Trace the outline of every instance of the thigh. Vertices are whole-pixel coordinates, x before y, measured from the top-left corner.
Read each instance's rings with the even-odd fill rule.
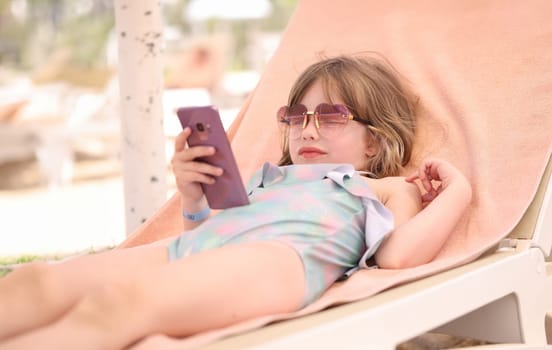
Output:
[[[60,262],[52,263],[49,269],[54,281],[61,285],[65,286],[64,290],[68,293],[75,293],[77,297],[97,287],[118,282],[122,280],[132,279],[153,269],[157,269],[168,262],[167,246],[156,244],[150,244],[131,248],[117,249],[96,253],[72,257]]]
[[[255,317],[264,315],[294,311],[301,307],[305,290],[305,276],[302,262],[295,250],[279,242],[265,241],[229,245],[193,255],[180,260],[173,261],[148,276],[142,276],[135,281],[143,300],[136,299],[137,306],[136,311],[139,317],[148,317],[156,322],[146,333],[157,332],[177,336],[181,336],[224,326]]]

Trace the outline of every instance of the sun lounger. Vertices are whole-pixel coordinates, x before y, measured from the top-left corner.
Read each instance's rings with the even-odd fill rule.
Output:
[[[549,177],[552,149],[552,72],[549,68],[552,56],[549,44],[552,37],[552,2],[537,0],[522,3],[514,0],[466,2],[448,1],[437,2],[402,0],[391,2],[352,0],[345,3],[326,0],[301,0],[282,38],[279,48],[267,66],[259,84],[244,106],[229,131],[240,168],[245,179],[266,159],[277,161],[279,140],[272,112],[286,100],[289,88],[299,72],[322,55],[376,51],[385,55],[412,84],[420,96],[419,132],[411,167],[428,154],[445,158],[460,168],[472,183],[475,197],[470,208],[436,259],[429,264],[406,270],[365,270],[358,272],[346,281],[335,285],[315,303],[296,313],[270,316],[182,339],[153,336],[136,345],[135,349],[181,349],[190,348],[223,349],[257,347],[265,349],[314,348],[365,348],[386,350],[425,332],[436,331],[503,343],[518,343],[517,348],[545,348],[551,342],[552,270],[550,255],[552,236],[552,188]],[[179,198],[176,194],[166,205],[133,234],[122,246],[131,246],[160,239],[180,232]],[[255,135],[256,147],[250,147],[251,136]]]

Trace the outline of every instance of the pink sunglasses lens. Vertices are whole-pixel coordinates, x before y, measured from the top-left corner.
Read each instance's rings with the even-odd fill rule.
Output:
[[[316,111],[317,111],[319,115],[345,115],[349,114],[347,109],[344,105],[336,104],[328,104],[324,103],[317,106]]]
[[[299,116],[303,116],[304,113],[307,112],[307,108],[304,105],[300,104],[296,104],[298,105],[294,105],[288,108],[287,113],[288,116],[293,116],[291,117]]]

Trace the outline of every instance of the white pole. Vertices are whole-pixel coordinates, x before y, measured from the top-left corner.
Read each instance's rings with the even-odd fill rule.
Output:
[[[163,31],[161,2],[157,0],[115,0],[115,15],[118,40],[118,70],[120,89],[123,175],[125,199],[126,233],[130,234],[166,201],[166,168],[162,102],[163,86],[162,71]]]

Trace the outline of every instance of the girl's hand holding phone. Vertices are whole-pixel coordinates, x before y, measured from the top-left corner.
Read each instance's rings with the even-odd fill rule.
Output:
[[[171,163],[176,182],[177,189],[181,194],[183,202],[189,210],[197,207],[201,207],[200,203],[204,196],[203,190],[200,183],[207,184],[213,184],[217,176],[222,175],[223,169],[209,164],[205,162],[196,161],[196,158],[208,156],[215,154],[216,150],[210,146],[203,146],[187,147],[187,141],[192,131],[188,126],[176,137],[175,144],[175,151]]]
[[[176,146],[179,154],[178,158],[182,163],[175,162],[179,167],[179,188],[180,192],[191,190],[191,195],[185,194],[189,198],[198,199],[200,193],[204,195],[208,206],[212,209],[225,209],[248,204],[249,200],[242,182],[241,176],[228,139],[218,111],[215,106],[194,106],[179,108],[176,112],[184,131],[182,138],[177,138]],[[183,201],[184,210],[192,209],[186,206],[191,203]],[[187,149],[183,146],[186,142],[189,146]],[[197,187],[198,183],[202,190]]]

